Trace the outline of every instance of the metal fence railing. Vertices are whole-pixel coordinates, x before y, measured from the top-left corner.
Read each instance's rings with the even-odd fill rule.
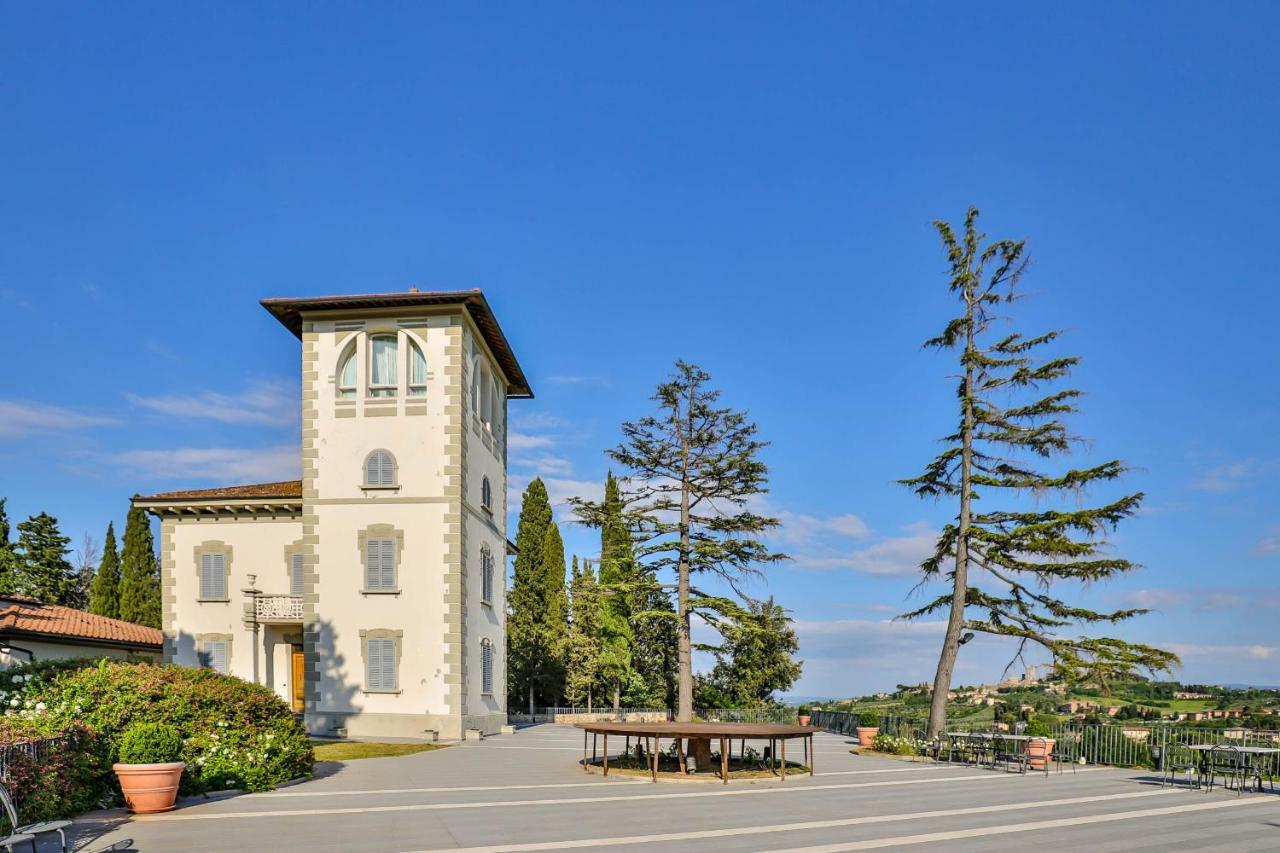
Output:
[[[8,781],[10,777],[10,767],[15,757],[19,755],[24,755],[38,762],[54,749],[62,747],[68,742],[68,738],[64,736],[22,741],[0,745],[0,779]]]
[[[1160,756],[1167,755],[1169,744],[1228,744],[1238,746],[1280,746],[1280,731],[1246,729],[1241,727],[1213,728],[1137,723],[1117,723],[1085,724],[1073,721],[1051,725],[1049,737],[1078,744],[1077,752],[1087,763],[1126,767],[1157,767]],[[837,734],[853,735],[858,725],[859,713],[813,710],[811,725]],[[881,733],[924,740],[926,724],[925,718],[882,715],[879,726]],[[948,731],[991,731],[993,724],[958,721],[948,724]]]
[[[795,724],[797,720],[797,712],[796,708],[779,707],[779,708],[729,709],[699,709],[695,711],[695,715],[704,720],[720,722],[735,722],[759,724]]]

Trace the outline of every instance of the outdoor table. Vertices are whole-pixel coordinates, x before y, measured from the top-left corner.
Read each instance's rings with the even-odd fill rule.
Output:
[[[820,730],[809,726],[774,724],[727,723],[633,722],[603,722],[578,723],[574,725],[584,730],[583,763],[584,772],[589,772],[590,763],[594,763],[594,739],[592,740],[591,761],[588,761],[588,735],[604,735],[603,773],[608,776],[608,735],[645,738],[647,745],[652,737],[652,747],[648,749],[652,779],[656,783],[660,753],[660,742],[663,737],[672,738],[676,742],[679,767],[683,773],[685,766],[684,740],[690,741],[719,739],[721,755],[721,774],[724,784],[728,784],[729,755],[733,740],[768,740],[772,746],[776,744],[781,746],[782,782],[786,777],[786,740],[802,738],[809,775],[814,773],[813,735]]]
[[[1238,754],[1244,757],[1251,778],[1257,779],[1259,792],[1261,789],[1261,766],[1265,759],[1270,759],[1280,754],[1280,747],[1243,746],[1224,743],[1222,744],[1187,744],[1186,748],[1197,753],[1202,772],[1212,750],[1218,747],[1229,746]]]

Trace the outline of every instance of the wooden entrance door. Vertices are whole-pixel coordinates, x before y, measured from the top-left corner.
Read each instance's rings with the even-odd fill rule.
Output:
[[[305,680],[304,657],[302,649],[294,645],[291,657],[291,700],[292,710],[297,713],[304,712],[305,692]]]

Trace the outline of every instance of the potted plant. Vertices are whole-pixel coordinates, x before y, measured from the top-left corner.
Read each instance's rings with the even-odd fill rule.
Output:
[[[1027,753],[1030,766],[1034,768],[1044,768],[1056,744],[1056,739],[1049,737],[1052,733],[1051,728],[1045,720],[1035,717],[1027,724],[1024,734],[1032,739],[1027,742]]]
[[[873,711],[863,711],[858,718],[858,725],[856,730],[860,747],[871,747],[879,732],[880,716]]]
[[[139,723],[127,729],[121,739],[118,752],[119,761],[113,765],[127,806],[133,813],[148,814],[168,811],[174,807],[181,777],[186,765],[180,760],[183,744],[180,733],[172,726],[161,723]]]
[[[801,726],[809,726],[811,721],[810,709],[804,706],[798,707],[798,724]]]

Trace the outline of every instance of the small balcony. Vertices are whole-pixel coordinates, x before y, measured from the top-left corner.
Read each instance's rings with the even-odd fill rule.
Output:
[[[281,594],[259,594],[256,598],[256,618],[259,623],[300,624],[303,619],[303,604],[301,595]]]

